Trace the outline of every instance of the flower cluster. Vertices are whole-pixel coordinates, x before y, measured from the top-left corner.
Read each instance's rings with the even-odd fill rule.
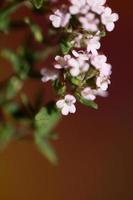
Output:
[[[65,40],[61,43],[62,55],[57,55],[55,58],[55,65],[54,63],[55,72],[49,72],[44,69],[42,73],[43,77],[42,80],[45,82],[51,80],[54,82],[54,87],[59,95],[61,99],[57,101],[56,105],[61,111],[63,115],[68,115],[68,113],[75,113],[76,109],[75,104],[77,99],[82,103],[92,105],[97,96],[107,96],[107,90],[110,83],[110,76],[112,72],[112,68],[110,64],[107,63],[107,57],[104,55],[98,52],[101,46],[100,40],[106,33],[106,31],[113,31],[115,26],[114,22],[118,21],[118,14],[112,12],[111,8],[105,6],[106,0],[69,0],[69,4],[61,7],[61,8],[56,10],[54,14],[50,15],[50,20],[54,28],[57,29],[61,28],[64,30]]]

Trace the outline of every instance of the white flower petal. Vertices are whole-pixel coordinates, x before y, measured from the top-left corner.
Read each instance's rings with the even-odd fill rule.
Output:
[[[115,29],[115,24],[113,23],[108,23],[106,26],[106,27],[109,32],[113,31],[114,27]]]
[[[71,105],[69,108],[69,112],[71,113],[75,113],[76,112],[76,108],[75,105]]]
[[[72,67],[76,68],[79,67],[79,64],[77,60],[73,58],[71,58],[68,62],[68,64]]]
[[[73,104],[76,103],[76,99],[73,95],[69,95],[69,94],[65,96],[65,101],[70,102]]]
[[[60,100],[56,102],[56,106],[60,109],[62,109],[64,107],[65,103],[66,102],[62,99],[63,100]]]
[[[70,73],[73,77],[75,77],[79,75],[80,74],[80,70],[77,66],[77,68],[71,68]]]
[[[109,83],[106,82],[102,83],[101,88],[104,92],[105,91],[108,89],[108,84]]]
[[[119,19],[119,15],[117,13],[113,13],[112,16],[113,22],[115,22]]]
[[[61,111],[64,116],[65,114],[65,116],[69,114],[69,108],[66,104],[62,109]]]
[[[106,7],[104,11],[105,14],[107,15],[111,15],[112,11],[112,9],[108,7]]]
[[[96,98],[94,92],[90,87],[86,87],[81,93],[81,94],[83,97],[84,98],[88,100],[94,101]]]
[[[77,6],[73,5],[74,6],[70,6],[69,10],[72,15],[75,15],[79,13],[79,8]]]

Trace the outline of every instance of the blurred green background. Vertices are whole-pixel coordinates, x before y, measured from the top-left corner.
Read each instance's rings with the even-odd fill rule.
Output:
[[[64,118],[57,128],[60,138],[55,144],[60,160],[59,166],[54,167],[38,153],[32,140],[23,140],[11,143],[4,152],[0,153],[0,200],[40,200],[44,199],[49,200],[133,200],[133,110],[133,62],[132,58],[133,30],[133,3],[131,0],[121,1],[112,0],[107,2],[114,10],[120,14],[120,19],[114,32],[108,35],[103,41],[103,51],[108,57],[109,61],[113,66],[112,84],[110,88],[110,96],[106,99],[99,99],[100,109],[97,111],[91,110],[79,105],[77,114]],[[19,42],[24,36],[25,32],[12,32],[11,37],[0,35],[0,49],[6,46],[15,48]],[[0,76],[6,76],[6,73],[10,68],[8,63],[1,59],[0,62]],[[29,84],[27,90],[32,91],[36,84]],[[24,14],[20,12],[17,18]]]

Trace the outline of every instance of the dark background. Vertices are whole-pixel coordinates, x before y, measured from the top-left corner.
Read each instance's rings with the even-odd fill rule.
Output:
[[[122,1],[110,0],[109,4],[114,10],[120,14],[120,19],[114,32],[108,34],[107,38],[103,40],[103,51],[108,57],[109,61],[113,66],[112,84],[110,88],[110,96],[106,99],[98,99],[100,107],[99,111],[90,110],[83,106],[78,106],[78,110],[77,114],[64,118],[57,128],[60,138],[55,145],[60,158],[60,164],[56,167],[53,166],[38,153],[33,142],[29,140],[25,140],[14,142],[0,155],[0,200],[7,200],[64,200],[133,200],[133,110],[133,50],[133,4],[132,0]],[[20,34],[13,33],[11,38],[0,36],[0,48],[7,46],[15,47],[16,43],[13,42],[22,38],[24,34]],[[0,72],[2,75],[4,66],[1,60]]]

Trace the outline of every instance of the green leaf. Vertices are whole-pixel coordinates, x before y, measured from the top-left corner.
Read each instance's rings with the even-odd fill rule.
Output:
[[[98,109],[98,105],[93,101],[90,101],[85,99],[81,99],[80,102],[86,106],[90,107],[94,109]]]
[[[76,95],[80,102],[81,103],[86,106],[94,109],[98,109],[98,105],[93,101],[87,100],[83,98],[80,94],[76,94]]]
[[[67,41],[62,41],[62,43],[60,45],[61,50],[64,55],[68,54],[71,49],[72,49],[73,45],[74,44],[70,44],[72,43]]]
[[[31,1],[35,7],[35,8],[40,9],[42,7],[45,0],[31,0]]]
[[[56,125],[60,119],[61,116],[60,113],[55,106],[55,104],[48,104],[48,106],[47,107],[43,107],[35,117],[35,124],[37,131],[37,133],[41,136],[46,137],[50,134],[52,130]]]
[[[1,149],[5,148],[12,138],[14,131],[13,127],[9,125],[5,124],[7,125],[3,124],[1,124],[0,129],[0,149]]]
[[[10,22],[11,22],[9,18],[10,15],[15,11],[16,11],[16,10],[19,6],[19,4],[18,3],[14,3],[14,4],[8,6],[2,9],[0,9],[0,31],[7,32],[10,26]]]
[[[8,18],[5,18],[1,20],[0,18],[0,31],[5,32],[5,33],[8,32],[10,25],[10,20]]]
[[[11,62],[15,71],[20,78],[23,79],[27,78],[28,74],[30,70],[30,67],[23,56],[19,55],[19,52],[18,54],[8,49],[4,49],[1,53],[2,56],[7,59]]]
[[[41,29],[38,25],[33,22],[28,18],[26,18],[25,21],[26,23],[29,27],[36,41],[40,43],[43,42],[43,34]]]
[[[6,94],[6,98],[8,99],[12,98],[17,95],[18,92],[22,89],[23,85],[22,81],[18,78],[14,76],[9,80],[7,87]]]
[[[69,73],[68,72],[66,78],[67,76],[67,78],[70,82],[72,84],[75,86],[79,86],[80,85],[81,86],[84,76],[85,75],[80,75],[76,77],[74,77]]]
[[[39,151],[43,154],[41,155],[44,155],[52,164],[57,165],[58,163],[58,159],[55,151],[53,147],[48,140],[45,139],[38,134],[36,132],[35,137],[35,142]]]
[[[52,132],[53,129],[56,125],[60,119],[60,113],[55,106],[55,104],[54,103],[50,103],[45,107],[43,107],[35,117],[35,130],[36,128],[35,135],[35,142],[37,146],[39,151],[53,164],[57,164],[58,162],[58,161],[55,150],[54,149],[50,143],[49,140],[52,140],[57,138],[57,135]]]
[[[9,113],[13,115],[17,112],[18,112],[19,108],[19,104],[13,101],[14,102],[8,102],[10,101],[6,102],[3,106],[3,107],[5,111],[5,112]]]
[[[81,82],[81,78],[77,77],[71,77],[70,80],[73,85],[79,86],[79,85]]]
[[[0,10],[0,20],[5,18],[12,14],[12,13],[16,11],[16,10],[19,6],[19,4],[18,3],[14,3],[14,4],[8,6]]]

